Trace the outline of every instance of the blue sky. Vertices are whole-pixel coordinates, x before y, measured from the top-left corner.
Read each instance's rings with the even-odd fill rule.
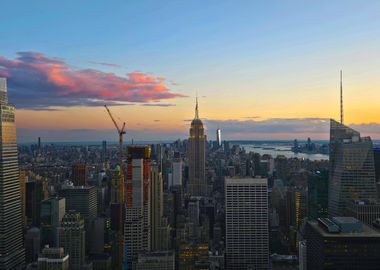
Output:
[[[347,119],[351,123],[369,123],[378,122],[380,114],[374,111],[376,105],[373,101],[363,107],[362,96],[357,96],[359,91],[370,97],[380,98],[378,93],[380,65],[380,1],[162,1],[2,1],[1,12],[0,36],[2,41],[0,56],[15,60],[17,52],[30,51],[61,59],[73,69],[81,70],[91,68],[123,76],[127,73],[138,71],[164,77],[167,88],[171,91],[193,98],[196,91],[206,97],[203,101],[203,117],[223,121],[254,115],[258,115],[264,119],[278,118],[331,117],[337,118],[338,108],[336,93],[339,69],[344,69]],[[161,101],[177,105],[172,114],[183,114],[183,120],[192,116],[193,100],[184,98]],[[163,121],[171,114],[158,107],[152,116],[161,115]],[[219,113],[227,106],[231,106],[231,115]],[[28,120],[21,114],[21,125]],[[98,63],[110,63],[119,67],[103,65]],[[244,103],[251,103],[252,111],[248,105],[239,106]],[[113,128],[108,123],[102,128]]]

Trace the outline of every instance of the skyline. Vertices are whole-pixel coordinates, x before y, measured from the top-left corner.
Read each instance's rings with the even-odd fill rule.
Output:
[[[0,27],[4,40],[0,57],[0,76],[8,77],[8,90],[10,101],[16,105],[19,142],[34,141],[40,136],[44,141],[82,141],[89,138],[94,141],[116,139],[112,123],[102,105],[110,105],[114,114],[127,123],[127,139],[141,140],[186,138],[194,110],[196,90],[200,97],[200,116],[205,124],[208,139],[214,139],[216,129],[221,128],[224,139],[300,139],[305,138],[328,139],[328,118],[339,119],[339,70],[343,70],[344,111],[346,124],[375,139],[380,138],[380,113],[377,102],[380,98],[378,75],[379,71],[380,19],[376,13],[380,4],[374,1],[363,5],[350,1],[316,4],[289,2],[273,5],[240,1],[236,4],[228,3],[193,1],[184,5],[169,1],[163,5],[150,1],[126,3],[115,1],[111,6],[96,0],[91,6],[86,5],[86,13],[81,12],[76,3],[69,1],[63,5],[55,5],[46,1],[19,6],[10,2],[4,6],[4,22]],[[116,105],[124,101],[123,107]]]

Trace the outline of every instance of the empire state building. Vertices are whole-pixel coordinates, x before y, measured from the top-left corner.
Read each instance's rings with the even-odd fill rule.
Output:
[[[206,137],[204,133],[204,129],[202,121],[199,119],[198,106],[198,98],[196,101],[195,113],[195,117],[191,123],[190,134],[188,146],[189,175],[189,191],[191,196],[207,196],[207,185],[205,175],[205,149]]]

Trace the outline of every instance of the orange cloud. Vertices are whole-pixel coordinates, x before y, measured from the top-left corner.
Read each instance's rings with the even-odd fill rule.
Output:
[[[52,106],[98,106],[105,103],[112,105],[122,102],[137,102],[141,103],[171,99],[185,96],[179,93],[174,93],[166,86],[164,77],[155,77],[153,74],[137,71],[129,73],[124,76],[120,76],[113,73],[109,73],[94,69],[75,69],[61,59],[48,57],[42,53],[34,52],[19,52],[17,59],[8,59],[4,57],[0,57],[0,76],[7,77],[12,101],[20,108],[28,108],[35,109],[48,108]]]

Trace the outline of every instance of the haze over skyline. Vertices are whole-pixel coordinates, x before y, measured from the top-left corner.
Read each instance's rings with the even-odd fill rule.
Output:
[[[0,53],[0,76],[7,77],[9,100],[17,106],[18,141],[33,141],[39,136],[46,141],[116,140],[113,125],[102,105],[109,104],[114,114],[127,123],[127,138],[138,140],[168,140],[188,137],[189,122],[194,116],[195,96],[197,91],[200,98],[200,116],[204,121],[209,139],[215,139],[215,129],[221,128],[224,139],[259,139],[328,138],[328,118],[339,119],[339,71],[343,68],[343,82],[345,123],[374,138],[380,138],[380,76],[380,18],[378,14],[380,2],[368,0],[365,4],[354,1],[328,1],[320,3],[306,3],[302,1],[284,1],[273,4],[248,1],[192,1],[187,3],[172,1],[161,4],[156,1],[102,1],[53,3],[49,1],[25,2],[21,6],[9,0],[2,4],[3,22],[0,26],[2,45]]]

